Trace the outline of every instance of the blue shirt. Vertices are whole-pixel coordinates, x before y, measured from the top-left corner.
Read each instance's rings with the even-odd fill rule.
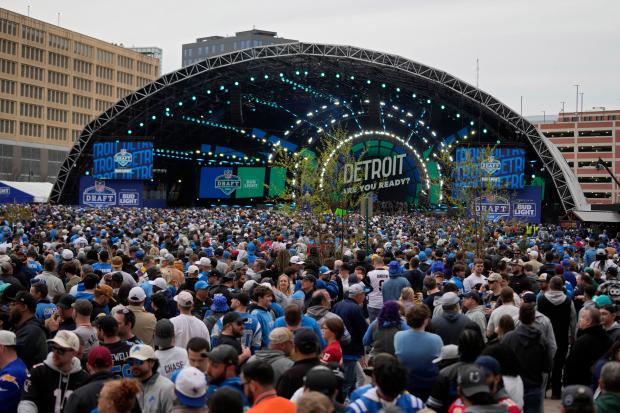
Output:
[[[356,400],[352,402],[347,406],[346,413],[376,413],[384,409],[383,404],[377,394],[377,390],[373,387],[368,390]],[[414,413],[424,408],[424,403],[418,398],[406,392],[400,394],[394,402],[394,405],[405,413]]]
[[[253,353],[261,348],[262,340],[262,329],[258,319],[255,315],[247,313],[238,313],[243,318],[247,318],[244,324],[243,334],[241,338],[241,344],[246,347],[250,348],[252,353]],[[218,343],[218,337],[223,329],[222,318],[218,318],[213,328],[211,335],[211,345],[213,349]]]
[[[211,395],[221,388],[229,388],[234,390],[240,393],[241,398],[245,407],[249,407],[249,402],[243,390],[239,375],[231,378],[224,380],[218,383],[209,383],[206,394],[206,401],[208,401]]]
[[[419,332],[409,329],[409,330],[397,332],[394,338],[395,355],[407,369],[408,373],[408,388],[413,388],[430,389],[438,374],[438,366],[431,361],[439,356],[443,345],[442,339],[436,334],[425,332]]]
[[[319,325],[317,321],[309,316],[303,315],[301,320],[300,327],[304,328],[308,328],[313,330],[319,339],[321,344],[321,348],[323,348],[328,344],[322,336],[321,330]],[[282,327],[287,327],[286,321],[285,321],[284,317],[280,317],[275,320],[273,328]]]
[[[262,307],[257,307],[252,310],[250,314],[254,315],[257,319],[260,324],[262,333],[261,344],[261,348],[267,348],[269,344],[269,335],[273,328],[274,321],[270,312]]]
[[[49,302],[49,300],[42,300],[37,303],[35,314],[35,318],[41,321],[44,321],[50,318],[57,308],[55,304]]]
[[[93,264],[92,265],[93,271],[97,271],[98,270],[105,274],[112,272],[112,265],[109,263],[98,262]]]
[[[17,407],[21,398],[25,380],[27,375],[27,367],[20,358],[18,358],[0,370],[0,404],[2,412],[17,412]]]

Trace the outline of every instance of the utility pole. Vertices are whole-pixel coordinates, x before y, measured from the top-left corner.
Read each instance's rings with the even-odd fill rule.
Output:
[[[574,86],[576,87],[576,104],[575,113],[576,117],[578,116],[579,108],[579,84],[575,84]]]
[[[544,110],[542,110],[543,114],[543,123],[546,123],[546,111]]]
[[[477,57],[476,62],[476,87],[478,90],[479,86],[479,60]]]
[[[520,99],[520,115],[523,116],[523,96],[521,96]]]
[[[580,112],[583,113],[583,98],[584,94],[582,91],[580,94],[581,101],[580,104]]]
[[[59,11],[57,14],[57,25],[60,26],[60,17],[61,13]]]
[[[561,113],[564,113],[565,109],[565,104],[566,102],[564,101],[559,102],[563,105],[562,106]]]
[[[30,5],[28,5],[27,8],[27,16],[30,17]]]

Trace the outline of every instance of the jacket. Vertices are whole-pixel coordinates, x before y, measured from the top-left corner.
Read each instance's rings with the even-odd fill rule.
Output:
[[[616,413],[620,411],[620,394],[609,392],[604,391],[595,401],[596,411],[598,413]]]
[[[133,334],[137,336],[145,344],[153,346],[155,325],[157,321],[154,315],[145,311],[144,307],[132,305],[128,305],[127,308],[133,312],[136,318],[136,322],[132,330]]]
[[[514,330],[506,334],[503,338],[502,342],[510,347],[515,353],[522,369],[520,371],[525,389],[536,387],[540,387],[542,383],[542,374],[551,370],[552,359],[551,359],[541,332],[539,329],[532,325],[521,325]]]
[[[587,386],[592,386],[592,376],[591,369],[598,359],[606,353],[612,343],[610,339],[601,325],[595,325],[579,331],[578,336],[568,355],[564,369],[564,386],[579,384]]]
[[[306,310],[306,315],[316,320],[320,327],[322,326],[325,320],[332,318],[337,318],[343,321],[339,316],[330,311],[327,307],[321,306],[311,306]],[[345,325],[345,330],[342,337],[340,341],[343,345],[351,342],[351,336],[348,330]]]
[[[33,366],[28,377],[25,382],[23,395],[18,407],[18,413],[40,413],[62,411],[63,406],[66,402],[66,397],[81,386],[88,378],[88,374],[82,370],[79,358],[74,357],[72,361],[72,366],[69,373],[63,373],[53,364],[53,355],[51,352],[42,364]]]
[[[294,363],[294,365],[281,375],[280,378],[276,384],[276,389],[278,396],[290,399],[298,388],[302,387],[304,384],[303,378],[309,370],[314,367],[321,364],[318,357],[314,357],[312,358],[299,360]]]
[[[486,331],[487,321],[486,316],[484,310],[484,306],[480,305],[467,311],[466,316],[479,327],[482,335],[486,342]]]
[[[14,328],[16,336],[17,350],[17,354],[29,369],[33,366],[42,362],[48,353],[46,333],[40,321],[36,320],[35,318],[31,318],[18,327]]]
[[[261,360],[266,362],[271,365],[274,372],[274,383],[277,383],[279,377],[291,367],[294,363],[294,361],[285,355],[285,353],[281,350],[271,350],[267,349],[257,351],[247,362],[252,362],[257,360]]]
[[[65,287],[61,279],[55,274],[47,271],[43,271],[43,272],[35,277],[35,279],[39,279],[44,280],[48,288],[48,299],[53,300],[56,295],[62,294],[66,292]]]
[[[347,413],[377,413],[383,410],[383,405],[379,397],[378,397],[376,388],[371,388],[360,397],[349,405],[346,410]],[[414,413],[424,408],[424,403],[418,398],[406,392],[405,393],[401,393],[393,403],[397,407],[404,413]]]
[[[268,310],[259,306],[255,305],[252,309],[248,309],[251,315],[255,316],[259,322],[262,333],[261,342],[261,348],[267,348],[269,344],[269,335],[273,328],[274,318],[271,311]]]
[[[368,326],[361,307],[354,301],[347,297],[333,307],[332,311],[342,319],[346,328],[351,333],[351,343],[342,346],[343,354],[343,358],[351,360],[355,360],[364,355],[363,337],[368,327]]]
[[[143,413],[168,413],[172,408],[176,398],[174,385],[173,382],[155,372],[146,382],[142,382],[142,392],[137,396],[139,405]]]
[[[476,324],[463,314],[453,311],[446,311],[441,314],[432,318],[432,330],[441,337],[444,345],[453,344],[458,346],[458,339],[461,333],[468,325],[477,326]]]
[[[383,302],[391,301],[395,301],[399,300],[402,289],[407,287],[411,287],[409,281],[404,277],[400,276],[400,274],[390,274],[389,279],[383,283],[382,288]]]
[[[89,412],[97,406],[99,395],[102,388],[106,381],[116,378],[111,372],[99,372],[87,378],[80,388],[73,392],[67,401],[64,409],[64,413],[82,413]]]
[[[606,331],[607,334],[612,341],[613,342],[620,340],[620,325],[618,322],[614,322]]]

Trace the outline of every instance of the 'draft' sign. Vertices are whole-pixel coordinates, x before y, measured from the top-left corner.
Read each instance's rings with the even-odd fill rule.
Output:
[[[344,184],[349,186],[343,191],[346,193],[353,193],[375,191],[409,184],[411,177],[404,177],[404,164],[405,154],[381,158],[368,159],[353,163],[345,164],[343,169],[344,177]]]
[[[474,200],[470,212],[487,220],[495,222],[500,221],[517,220],[523,222],[536,223],[540,223],[541,217],[540,209],[541,199],[540,187],[527,186],[520,190],[499,195],[493,194],[484,195]]]
[[[96,180],[89,176],[83,176],[80,180],[80,206],[87,206],[95,208],[110,207],[143,207],[143,197],[144,187],[142,181],[110,180]]]

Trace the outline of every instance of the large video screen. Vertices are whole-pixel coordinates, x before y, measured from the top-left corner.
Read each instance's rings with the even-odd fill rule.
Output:
[[[454,152],[453,191],[456,197],[464,188],[493,188],[509,190],[523,189],[525,182],[525,150],[521,148],[504,147],[498,148],[474,147],[457,147]]]
[[[247,167],[202,167],[201,171],[199,187],[199,198],[231,198],[235,199],[248,198],[259,198],[267,196],[276,196],[282,193],[284,190],[286,174],[283,168]]]
[[[153,143],[150,141],[120,141],[114,141],[98,142],[93,145],[93,176],[98,179],[124,179],[145,180],[152,179],[153,159]]]

